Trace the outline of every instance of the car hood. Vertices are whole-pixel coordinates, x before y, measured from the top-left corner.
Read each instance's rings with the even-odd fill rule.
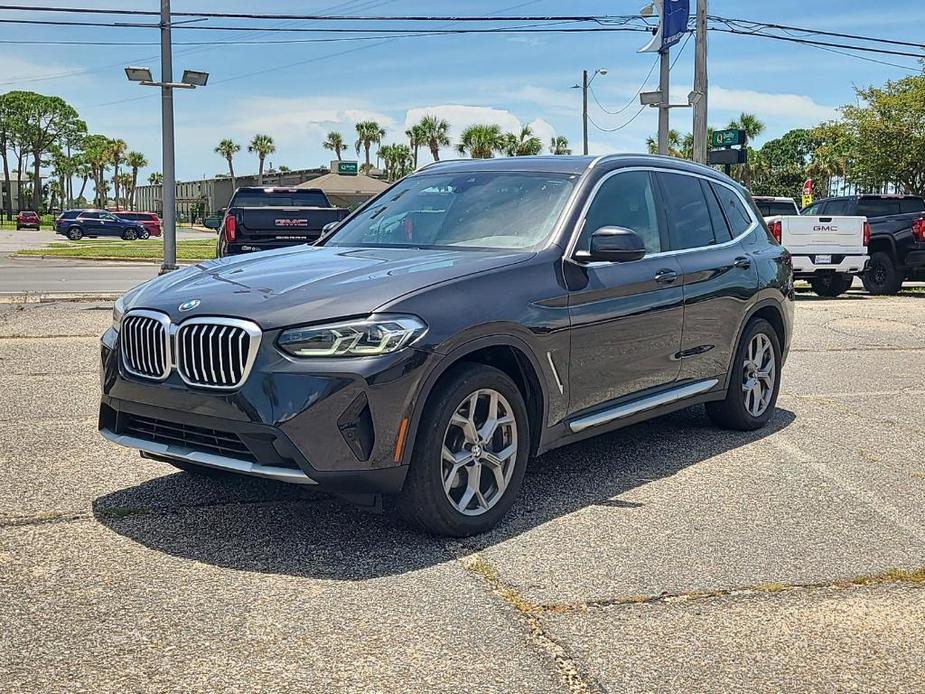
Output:
[[[225,258],[182,269],[154,279],[129,292],[125,299],[126,309],[150,309],[166,312],[175,323],[196,315],[239,317],[254,321],[264,329],[371,313],[407,294],[436,284],[522,262],[533,256],[533,252],[456,250],[428,250],[408,248],[344,248],[303,246]],[[194,308],[181,313],[179,305],[199,300]]]

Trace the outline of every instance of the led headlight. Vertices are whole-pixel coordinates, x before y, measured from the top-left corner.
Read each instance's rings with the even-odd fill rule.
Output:
[[[117,331],[121,329],[121,324],[125,309],[124,294],[116,300],[113,308],[112,317],[112,328]]]
[[[304,326],[285,330],[278,339],[278,346],[288,354],[298,357],[329,357],[374,356],[398,351],[423,335],[427,327],[418,317],[402,315],[381,315],[368,318],[321,325]]]

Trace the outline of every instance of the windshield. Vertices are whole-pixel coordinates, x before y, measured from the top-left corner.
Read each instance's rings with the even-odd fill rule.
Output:
[[[513,172],[469,172],[450,174],[418,175],[403,180],[339,228],[325,245],[341,247],[371,247],[382,246],[428,248],[529,249],[539,246],[548,238],[578,179],[578,175]]]

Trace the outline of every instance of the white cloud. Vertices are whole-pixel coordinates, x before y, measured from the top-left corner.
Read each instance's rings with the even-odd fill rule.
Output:
[[[537,118],[528,124],[535,135],[539,138],[543,145],[543,151],[548,153],[550,140],[556,136],[556,130],[552,125],[542,118]]]
[[[713,110],[754,113],[765,122],[770,124],[777,120],[789,123],[797,122],[813,125],[821,121],[836,117],[836,107],[818,104],[810,96],[787,93],[772,93],[749,90],[728,89],[717,86],[711,86],[709,108]],[[686,101],[686,90],[683,97]]]

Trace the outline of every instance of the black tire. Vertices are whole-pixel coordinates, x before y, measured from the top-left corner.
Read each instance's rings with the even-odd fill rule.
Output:
[[[139,232],[139,234],[138,238],[142,240],[148,240],[150,237],[150,233],[147,229],[143,229],[143,230]]]
[[[853,276],[846,274],[827,274],[814,277],[810,279],[810,284],[814,292],[820,296],[833,298],[839,296],[844,293],[851,287],[853,280]]]
[[[67,234],[68,239],[75,241],[79,241],[83,236],[82,230],[78,227],[72,227],[68,229]]]
[[[16,229],[17,231],[22,229],[22,227],[21,226],[17,224],[16,227]]]
[[[429,533],[443,536],[464,537],[484,532],[496,525],[513,504],[521,487],[529,454],[530,440],[529,419],[522,395],[514,382],[502,371],[482,364],[462,363],[447,372],[428,399],[415,442],[409,470],[401,493],[396,500],[398,513],[412,525]],[[491,507],[477,515],[465,515],[451,502],[443,483],[443,449],[453,415],[476,391],[490,389],[502,395],[509,405],[516,427],[516,451],[510,459],[513,466],[507,486]],[[489,484],[495,484],[491,478],[485,478]]]
[[[865,289],[872,295],[896,295],[901,289],[904,278],[904,274],[896,264],[891,254],[879,250],[871,255],[867,269],[862,278]]]
[[[707,414],[714,423],[723,428],[744,431],[756,430],[766,425],[773,414],[779,394],[781,371],[781,349],[779,337],[771,324],[764,319],[756,318],[749,322],[744,331],[735,353],[728,384],[726,397],[720,401],[706,403]],[[743,380],[746,375],[744,363],[749,346],[754,338],[761,333],[769,339],[773,352],[775,368],[771,398],[765,409],[756,417],[746,409],[746,399],[743,388]]]
[[[138,234],[137,230],[133,229],[126,229],[122,235],[122,239],[128,241],[133,241],[138,238]]]

